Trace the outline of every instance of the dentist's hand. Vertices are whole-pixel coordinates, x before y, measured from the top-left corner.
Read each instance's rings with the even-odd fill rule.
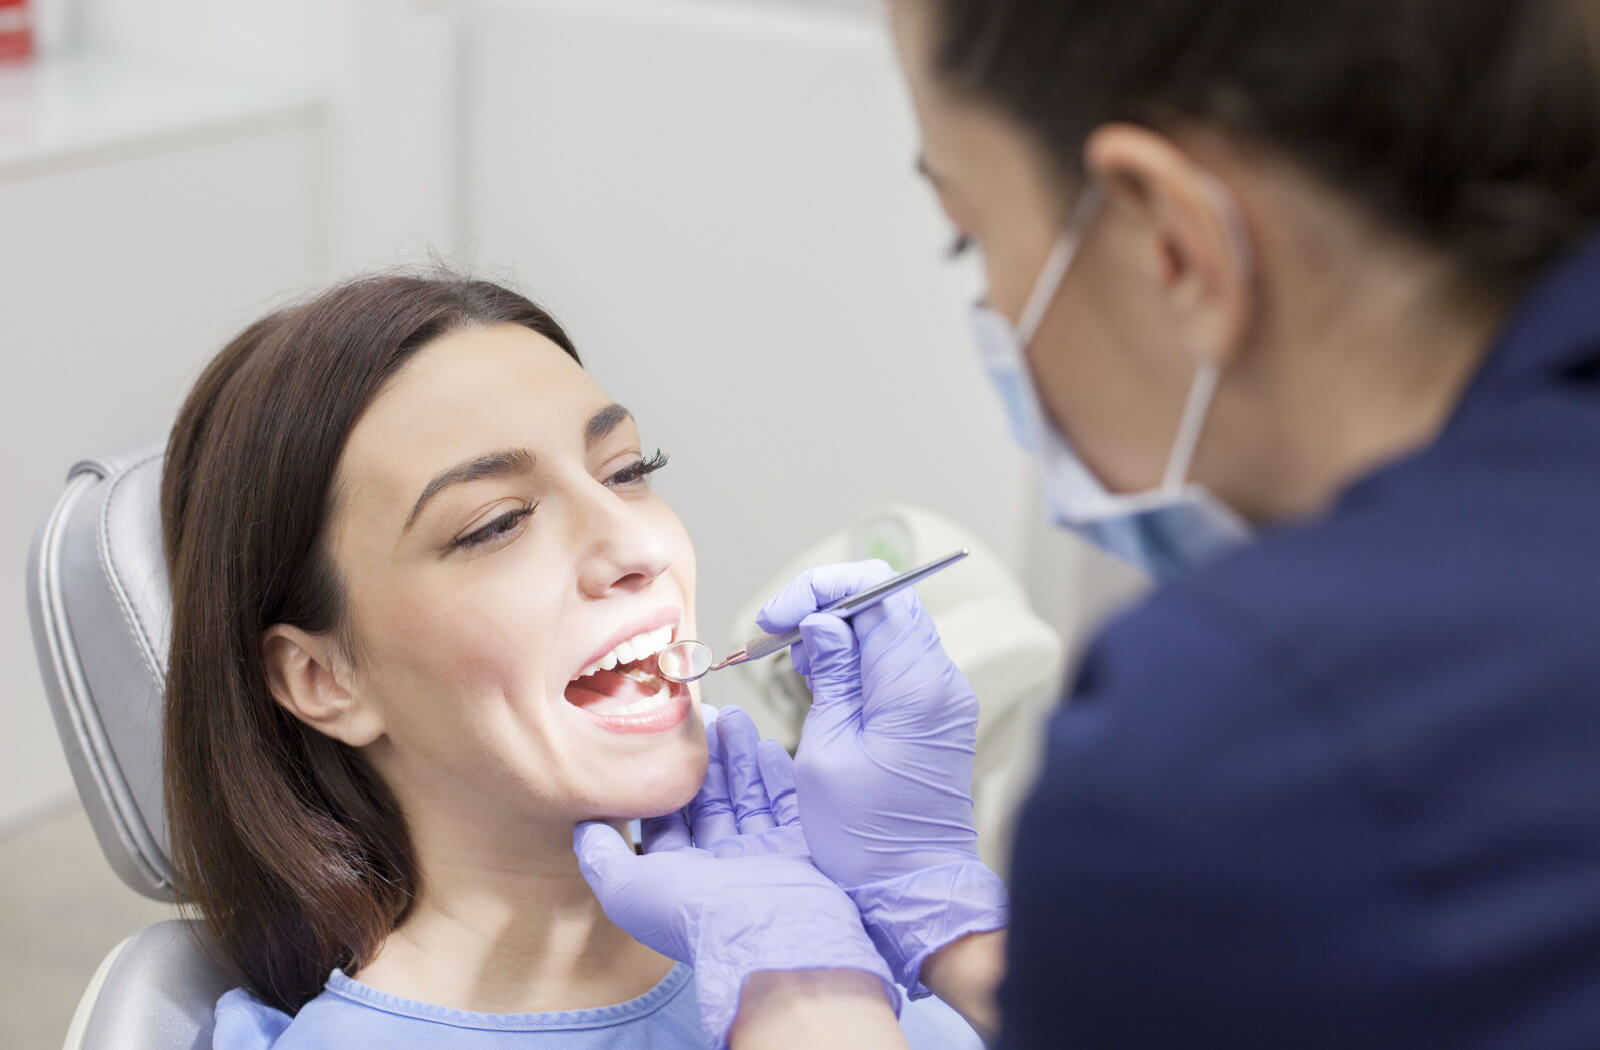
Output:
[[[820,567],[802,574],[766,605],[757,621],[762,630],[777,634],[799,627],[803,640],[793,649],[794,666],[808,679],[814,699],[803,729],[795,764],[798,808],[814,864],[851,894],[873,940],[913,998],[928,993],[918,978],[926,957],[968,934],[1004,928],[1008,920],[1007,895],[1002,881],[978,860],[971,788],[979,704],[967,680],[945,654],[931,620],[912,591],[904,590],[846,621],[816,610],[888,578],[893,572],[882,561]]]
[[[878,977],[896,1011],[901,1000],[883,960],[863,929],[854,902],[811,863],[798,822],[788,755],[772,740],[750,747],[759,735],[745,713],[729,707],[707,729],[711,755],[705,784],[686,812],[643,821],[644,856],[634,854],[614,828],[597,821],[578,825],[573,839],[581,870],[609,918],[641,943],[693,967],[703,1026],[712,1046],[725,1047],[747,979],[761,971],[860,970]],[[732,725],[741,739],[740,760],[727,764],[720,733]]]

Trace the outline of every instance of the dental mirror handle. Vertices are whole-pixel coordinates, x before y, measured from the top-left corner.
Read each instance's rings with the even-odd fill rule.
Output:
[[[863,610],[879,603],[898,591],[948,567],[968,556],[970,550],[963,549],[891,578],[863,591],[831,603],[817,611],[830,613],[845,619]],[[762,634],[750,640],[719,663],[712,665],[707,672],[766,657],[791,646],[802,639],[801,632],[797,628],[781,635]]]

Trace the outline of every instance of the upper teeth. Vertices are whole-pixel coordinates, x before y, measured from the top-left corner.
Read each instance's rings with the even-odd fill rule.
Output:
[[[618,666],[637,662],[660,653],[671,642],[673,629],[670,624],[652,631],[640,634],[618,644],[598,661],[581,671],[574,679],[588,676],[599,670],[612,670]]]

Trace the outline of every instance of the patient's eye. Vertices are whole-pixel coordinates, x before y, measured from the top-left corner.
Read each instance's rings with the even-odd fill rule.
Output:
[[[642,458],[622,468],[612,475],[605,483],[613,487],[629,487],[642,484],[652,474],[668,464],[668,456],[658,448],[649,458]]]
[[[513,509],[497,517],[485,525],[454,539],[450,545],[452,549],[463,549],[477,547],[503,540],[514,534],[534,511],[538,504],[532,504]]]

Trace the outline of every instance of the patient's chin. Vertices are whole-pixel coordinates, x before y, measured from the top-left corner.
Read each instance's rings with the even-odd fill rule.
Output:
[[[634,781],[637,789],[629,792],[630,798],[616,801],[607,806],[606,818],[623,819],[645,819],[671,814],[684,808],[695,796],[704,781],[708,760],[705,750],[701,749],[698,753],[672,764],[658,767]]]

